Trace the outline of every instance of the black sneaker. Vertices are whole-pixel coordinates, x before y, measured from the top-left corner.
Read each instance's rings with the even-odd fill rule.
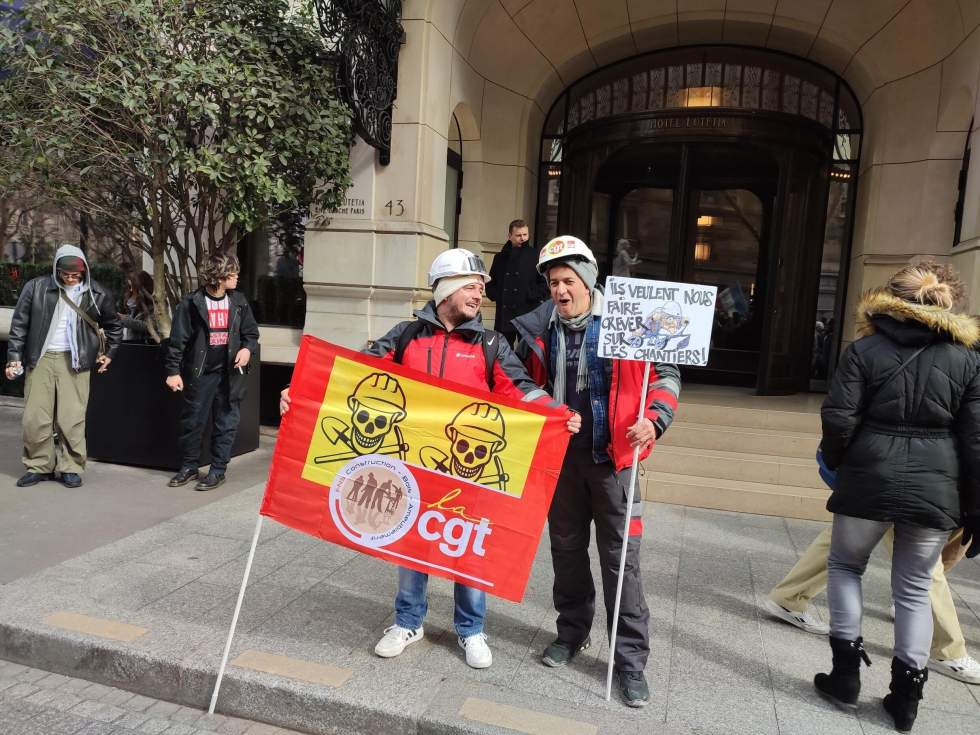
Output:
[[[542,655],[541,661],[545,665],[551,667],[560,667],[566,665],[578,653],[590,647],[591,641],[589,636],[580,645],[574,646],[557,639],[546,647]]]
[[[194,489],[198,491],[207,491],[216,488],[225,482],[225,474],[213,471],[209,471],[207,475],[196,484]]]
[[[179,487],[185,485],[191,481],[195,481],[199,479],[199,474],[197,468],[183,468],[169,480],[168,485],[170,487]]]
[[[52,473],[38,473],[29,471],[17,480],[16,485],[18,487],[27,487],[35,485],[43,481],[51,480],[53,476]]]
[[[83,483],[82,477],[78,473],[63,472],[61,475],[61,481],[64,486],[70,488],[79,488]]]
[[[621,671],[617,670],[616,673],[626,706],[637,708],[646,706],[649,702],[649,688],[643,672],[639,671]]]

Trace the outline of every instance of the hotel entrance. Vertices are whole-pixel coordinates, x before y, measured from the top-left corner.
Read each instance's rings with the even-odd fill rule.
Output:
[[[841,263],[846,262],[860,136],[857,105],[836,77],[807,62],[767,52],[719,46],[649,54],[597,72],[570,88],[551,111],[549,122],[560,134],[543,137],[537,235],[540,242],[565,231],[587,239],[599,259],[602,277],[613,274],[707,284],[719,288],[708,366],[683,370],[687,381],[750,386],[761,394],[782,394],[822,389],[834,365],[844,290]]]

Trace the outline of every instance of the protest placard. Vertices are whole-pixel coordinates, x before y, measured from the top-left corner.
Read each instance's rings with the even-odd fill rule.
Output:
[[[716,286],[616,277],[609,277],[606,282],[599,337],[599,356],[606,358],[705,366],[708,361],[717,290]]]
[[[603,358],[646,362],[640,395],[647,396],[651,362],[660,362],[687,365],[707,365],[717,288],[712,286],[610,276],[606,281],[598,339],[598,355]],[[607,666],[606,700],[610,700],[627,545],[621,547]],[[635,446],[627,495],[627,508],[632,507],[636,484],[640,446]],[[637,422],[643,419],[646,404],[643,400],[638,407]],[[623,533],[624,539],[629,533],[629,520],[627,516]]]

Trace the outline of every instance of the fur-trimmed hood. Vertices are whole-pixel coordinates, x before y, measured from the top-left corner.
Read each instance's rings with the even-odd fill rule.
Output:
[[[857,331],[859,336],[867,336],[877,331],[873,318],[877,316],[886,316],[901,322],[915,322],[924,326],[934,332],[946,335],[954,341],[970,348],[976,347],[980,339],[980,323],[975,316],[954,313],[941,307],[916,304],[894,296],[883,288],[870,290],[862,296],[857,308]]]

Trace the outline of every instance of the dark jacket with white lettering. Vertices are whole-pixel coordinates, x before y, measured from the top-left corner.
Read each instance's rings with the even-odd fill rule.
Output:
[[[888,523],[903,523],[940,530],[952,530],[961,524],[961,513],[980,514],[980,357],[975,350],[980,331],[974,317],[908,302],[880,289],[865,295],[858,307],[859,338],[844,353],[821,411],[823,428],[822,449],[826,466],[839,472],[827,508],[834,513]],[[899,373],[894,372],[911,357],[911,361]]]
[[[617,471],[631,466],[633,450],[626,436],[628,428],[636,422],[640,406],[642,382],[644,369],[643,362],[612,360],[607,393],[593,399],[603,402],[608,422],[609,447],[593,447],[593,453],[604,452],[610,457]],[[548,301],[529,313],[512,321],[519,335],[518,352],[527,366],[532,378],[542,387],[550,388],[552,381],[549,353],[552,343],[554,302]],[[652,363],[650,373],[647,394],[644,400],[644,414],[653,424],[658,438],[668,429],[677,409],[680,390],[680,375],[676,366],[664,363]],[[649,455],[653,447],[652,441],[639,452],[641,461]],[[590,386],[600,381],[590,380]],[[597,419],[602,415],[594,412]]]
[[[415,316],[425,324],[422,330],[404,349],[402,364],[440,378],[472,388],[490,390],[483,347],[484,326],[478,316],[459,325],[449,333],[437,316],[434,302],[430,301],[421,309],[415,312]],[[499,340],[499,345],[492,347],[497,351],[493,367],[493,392],[518,400],[531,401],[542,399],[550,401],[550,397],[534,383],[505,340],[492,334],[488,339]],[[364,352],[384,359],[393,359],[401,335],[413,322],[406,321],[399,323]]]

